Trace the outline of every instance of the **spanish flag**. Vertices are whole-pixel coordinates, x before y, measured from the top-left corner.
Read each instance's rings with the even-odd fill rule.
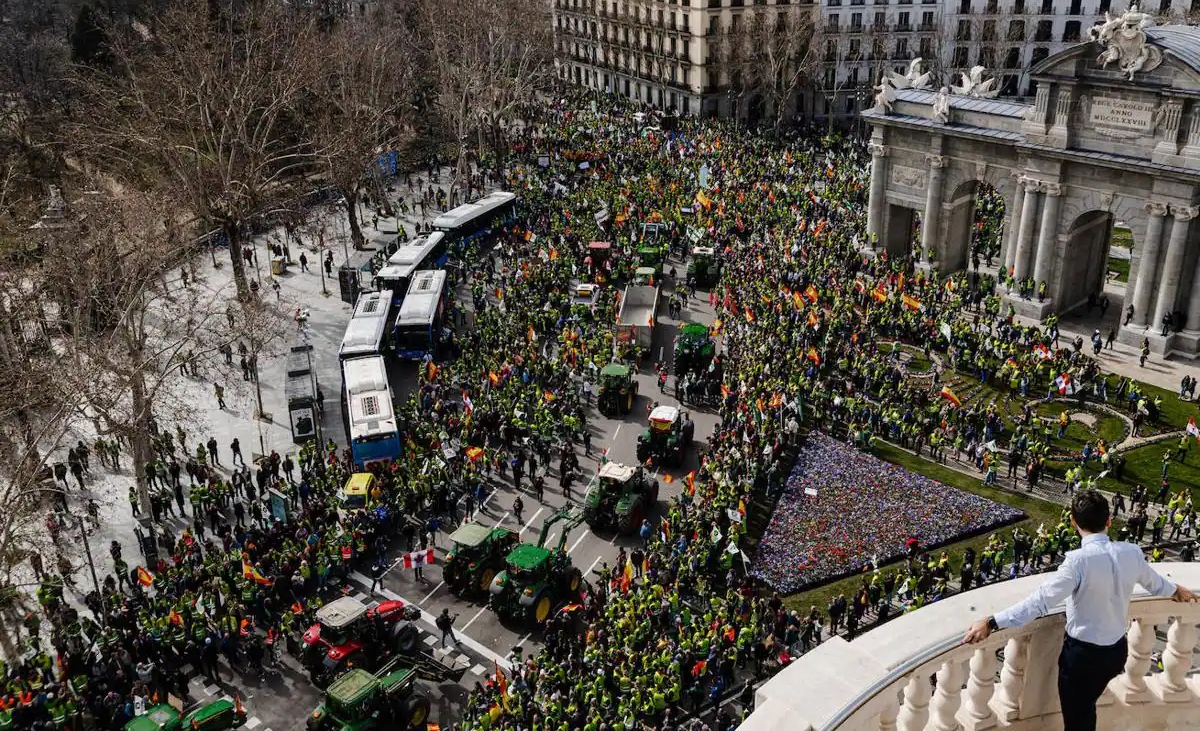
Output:
[[[546,390],[543,395],[545,403],[549,403],[553,402],[557,398],[555,394],[550,390]]]
[[[175,609],[171,609],[168,616],[168,619],[171,624],[179,625],[183,625],[183,620],[181,616]]]
[[[810,310],[808,313],[807,320],[808,326],[815,327],[819,326],[819,319],[814,311]]]
[[[805,296],[809,299],[811,303],[816,304],[819,298],[819,294],[815,287],[810,284],[805,291]]]
[[[755,317],[753,312],[748,306],[744,313],[745,318],[748,323],[755,323]]]
[[[692,470],[686,475],[685,480],[688,487],[689,493],[690,496],[695,494],[695,483],[696,471]]]
[[[536,341],[536,333],[532,325],[529,325],[527,332],[527,337],[529,341]]]
[[[886,301],[888,297],[885,291],[882,286],[880,286],[873,290],[871,294],[872,298],[877,302],[882,302]]]
[[[484,453],[484,449],[477,446],[471,446],[466,449],[465,453],[469,461],[474,462],[481,458]]]
[[[743,499],[739,499],[738,507],[737,508],[737,512],[744,518],[746,514],[746,507]]]
[[[437,365],[431,361],[430,361],[428,365],[428,380],[432,382],[436,379],[439,369]]]
[[[807,353],[807,358],[816,364],[816,365],[820,365],[821,359],[818,353],[814,347],[810,347]]]
[[[266,585],[270,585],[273,583],[271,580],[267,579],[248,561],[243,561],[242,568],[244,578],[251,579],[257,584]]]
[[[793,292],[791,296],[792,296],[793,304],[797,310],[803,310],[804,306],[804,299],[803,295],[799,292]]]
[[[138,565],[137,572],[138,583],[145,587],[148,587],[152,585],[154,578],[153,574],[144,567]]]
[[[670,484],[674,482],[674,477],[669,473],[664,473],[663,478],[664,483]]]
[[[559,258],[559,253],[556,248],[550,246],[549,251],[549,260],[554,261]]]
[[[504,674],[500,669],[498,665],[498,661],[494,660],[495,678],[497,686],[500,692],[501,700],[505,710],[509,712],[509,692],[507,679]]]
[[[627,592],[632,582],[633,576],[633,567],[631,558],[627,558],[626,564],[623,569],[622,576],[620,582],[620,589],[622,593]]]
[[[489,371],[488,376],[490,382],[493,387],[497,387],[500,383],[501,379],[500,375],[493,371]]]
[[[665,517],[660,517],[660,533],[662,534],[664,542],[669,541],[671,536],[670,521]]]
[[[942,397],[949,401],[957,407],[961,407],[961,401],[957,395],[947,386],[943,386],[939,394]]]
[[[905,308],[914,311],[919,310],[921,306],[921,302],[912,296],[905,294],[902,298],[902,303]]]
[[[730,394],[730,390],[726,384],[722,383],[720,387],[720,391],[723,398],[728,398]]]
[[[781,407],[783,403],[783,398],[782,394],[778,392],[774,392],[771,398],[768,403],[768,406],[773,409]]]

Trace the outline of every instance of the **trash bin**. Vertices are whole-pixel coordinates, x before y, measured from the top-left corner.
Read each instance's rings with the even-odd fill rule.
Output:
[[[271,259],[271,270],[272,274],[278,276],[283,274],[286,272],[287,262],[285,258],[281,257],[275,257]]]

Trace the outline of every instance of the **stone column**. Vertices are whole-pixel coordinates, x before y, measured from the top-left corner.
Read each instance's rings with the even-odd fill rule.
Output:
[[[1015,192],[1005,228],[1003,242],[1002,275],[1006,276],[1013,267],[1015,263],[1017,244],[1023,207],[1025,179],[1023,175],[1015,174],[1013,176],[1016,182]]]
[[[1014,277],[1018,282],[1027,277],[1029,273],[1031,248],[1032,248],[1036,215],[1038,210],[1038,185],[1036,181],[1026,179],[1024,201],[1022,205],[1022,215],[1018,232],[1016,252],[1014,260]]]
[[[945,156],[929,154],[926,159],[930,167],[925,210],[922,219],[922,261],[927,263],[930,259],[930,254],[936,246],[942,205],[943,191],[944,169],[948,161]]]
[[[878,241],[883,235],[884,214],[886,207],[886,198],[885,187],[887,171],[886,159],[888,151],[886,146],[873,142],[868,145],[872,154],[871,177],[867,226],[867,232],[872,250],[876,250],[878,246]]]
[[[1167,212],[1167,205],[1159,202],[1148,202],[1145,206],[1148,217],[1145,241],[1139,262],[1133,297],[1134,314],[1131,324],[1145,328],[1150,321],[1151,311],[1151,294],[1157,273],[1163,226],[1163,219]]]
[[[1042,185],[1046,197],[1042,212],[1036,255],[1036,263],[1034,269],[1034,279],[1038,286],[1045,281],[1049,288],[1049,279],[1052,274],[1055,253],[1056,233],[1058,226],[1058,213],[1063,189],[1062,185],[1055,183],[1047,183]]]
[[[1200,257],[1198,257],[1194,268],[1187,312],[1188,318],[1186,328],[1192,331],[1200,331]]]
[[[1162,276],[1157,296],[1157,302],[1153,321],[1147,325],[1151,328],[1158,328],[1164,317],[1173,312],[1181,278],[1186,245],[1190,228],[1190,222],[1200,211],[1199,207],[1172,207],[1173,225],[1162,270]]]

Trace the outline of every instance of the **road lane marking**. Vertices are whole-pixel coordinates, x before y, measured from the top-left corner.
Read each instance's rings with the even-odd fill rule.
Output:
[[[523,636],[514,647],[519,646],[523,647],[524,643],[532,636],[532,631]]]
[[[431,591],[421,600],[421,604],[426,602],[441,588],[445,585],[445,581],[442,581]]]
[[[544,512],[544,508],[539,508],[533,515],[518,532],[520,534],[525,530],[530,528],[540,514]]]
[[[476,665],[471,668],[471,672],[476,675],[483,675],[486,669],[483,665]]]
[[[466,624],[462,626],[461,631],[465,632],[469,627],[473,623],[487,610],[487,606],[485,606],[480,608],[480,609]]]
[[[424,640],[424,643],[431,646],[439,640],[433,635],[427,635]]]
[[[567,554],[570,555],[578,546],[589,534],[589,531],[585,530],[568,549]]]
[[[594,560],[587,570],[584,574],[585,578],[591,575],[597,564],[601,561],[602,557],[598,555]]]
[[[505,512],[495,523],[494,527],[499,527],[510,514],[509,512]]]

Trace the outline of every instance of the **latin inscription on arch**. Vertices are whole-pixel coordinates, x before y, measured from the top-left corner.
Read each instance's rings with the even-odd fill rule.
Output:
[[[1154,102],[1147,102],[1110,97],[1095,96],[1091,99],[1089,121],[1102,134],[1116,133],[1121,136],[1138,136],[1152,134],[1156,106]]]

